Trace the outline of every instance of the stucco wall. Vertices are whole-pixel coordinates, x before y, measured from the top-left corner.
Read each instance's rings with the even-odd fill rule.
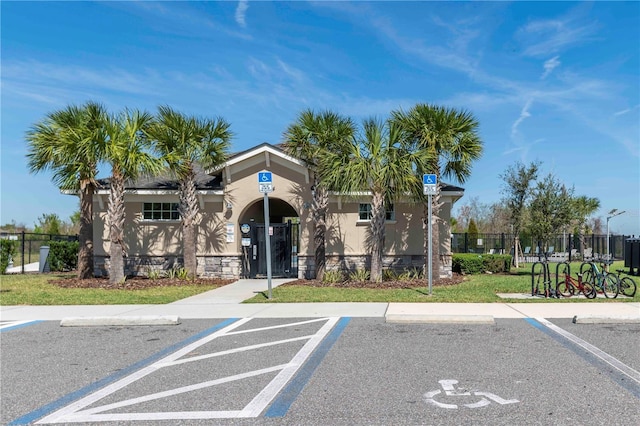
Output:
[[[264,223],[263,196],[258,189],[257,172],[268,170],[272,171],[274,191],[269,194],[271,221],[278,221],[281,216],[299,217],[300,240],[298,245],[300,277],[313,275],[314,263],[313,223],[310,208],[312,200],[310,171],[300,164],[276,155],[261,152],[253,156],[248,155],[215,173],[221,174],[223,189],[200,192],[199,199],[201,211],[197,221],[197,239],[198,273],[202,275],[232,277],[242,273],[242,253],[240,225],[244,223]],[[132,191],[125,195],[126,222],[125,239],[128,273],[144,273],[147,268],[164,269],[182,261],[182,241],[179,221],[151,221],[142,219],[143,202],[179,202],[177,191],[154,191]],[[356,199],[331,196],[327,218],[326,252],[328,269],[347,263],[366,267],[369,261],[369,221],[359,221],[359,204],[371,202],[367,195]],[[385,265],[414,267],[423,263],[424,232],[422,226],[423,206],[407,203],[395,203],[395,220],[386,223]],[[108,263],[109,238],[106,214],[108,195],[104,193],[94,196],[94,251],[96,267],[104,272]],[[435,254],[441,257],[449,271],[451,262],[449,221],[453,198],[441,196],[440,244]]]

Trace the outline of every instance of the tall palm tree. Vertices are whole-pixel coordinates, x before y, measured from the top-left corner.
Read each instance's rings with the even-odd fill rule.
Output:
[[[187,116],[167,106],[160,106],[158,112],[155,123],[150,130],[150,136],[154,141],[156,150],[179,180],[180,195],[179,210],[182,228],[184,266],[190,276],[195,277],[197,269],[196,242],[196,232],[195,227],[199,209],[196,190],[196,181],[198,168],[209,169],[221,165],[227,160],[231,137],[230,124],[221,118],[207,119]]]
[[[27,158],[30,172],[35,173],[45,170],[53,170],[53,181],[60,189],[79,192],[80,212],[79,231],[80,247],[78,257],[78,278],[85,279],[94,277],[93,252],[93,196],[95,191],[98,163],[104,154],[105,140],[103,125],[106,109],[100,104],[90,101],[81,106],[69,106],[64,109],[49,113],[44,120],[33,125],[27,132],[28,149]]]
[[[393,119],[399,123],[410,135],[417,147],[429,153],[431,160],[428,168],[417,172],[436,174],[439,188],[442,184],[440,177],[454,178],[463,184],[470,175],[473,162],[481,156],[483,147],[478,131],[479,123],[470,112],[428,104],[417,104],[407,112],[397,111],[392,112]],[[424,230],[426,235],[428,231],[427,226],[431,226],[433,241],[437,241],[438,247],[436,255],[431,257],[433,270],[440,271],[439,238],[438,226],[441,203],[439,193],[432,197],[432,223],[427,225],[427,196],[421,196],[421,191],[415,196],[422,197],[424,204]],[[427,238],[425,238],[424,255],[428,258]]]
[[[371,268],[370,281],[381,282],[385,241],[385,231],[386,207],[418,191],[422,186],[422,178],[416,173],[417,169],[424,170],[430,160],[428,153],[418,150],[412,145],[407,143],[406,132],[397,122],[389,121],[383,122],[373,119],[366,119],[363,123],[362,132],[353,138],[342,148],[329,153],[326,160],[321,163],[321,173],[330,188],[347,195],[367,190],[371,195],[370,245],[371,255]]]
[[[580,245],[582,251],[581,254],[583,254],[585,246],[585,230],[588,217],[597,211],[600,207],[600,201],[596,198],[584,196],[579,196],[572,199],[573,207],[573,211],[575,214],[574,222],[578,232]]]
[[[312,211],[314,227],[315,263],[315,277],[319,280],[323,279],[326,266],[326,214],[328,206],[329,194],[323,173],[327,168],[322,166],[322,162],[328,158],[327,153],[334,152],[351,140],[355,132],[355,124],[349,119],[329,110],[317,113],[309,109],[301,112],[296,121],[287,128],[284,135],[284,149],[290,155],[303,161],[312,168],[313,174],[313,201]]]
[[[106,120],[105,127],[108,140],[107,147],[105,151],[105,160],[111,167],[110,188],[107,218],[109,225],[110,253],[110,261],[109,278],[110,284],[117,284],[124,281],[124,255],[126,248],[124,244],[125,204],[124,202],[126,181],[134,181],[143,176],[158,174],[162,168],[162,163],[150,153],[151,144],[146,132],[154,117],[145,112],[125,110],[119,115],[110,115]]]

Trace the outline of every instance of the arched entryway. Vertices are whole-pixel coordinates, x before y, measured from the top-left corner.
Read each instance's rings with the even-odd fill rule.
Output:
[[[283,200],[275,198],[268,198],[269,204],[269,235],[271,251],[271,267],[272,277],[297,277],[298,271],[299,223],[299,215],[292,206]],[[266,252],[266,242],[264,212],[264,199],[259,199],[248,206],[240,216],[240,229],[242,236],[243,268],[243,276],[250,278],[267,277]]]

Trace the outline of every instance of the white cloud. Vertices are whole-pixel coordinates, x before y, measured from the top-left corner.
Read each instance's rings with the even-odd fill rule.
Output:
[[[555,19],[540,20],[532,21],[517,30],[516,36],[521,40],[524,48],[523,52],[525,56],[539,57],[565,49],[571,46],[578,45],[590,40],[598,27],[595,22],[589,22],[583,19],[581,15],[586,15],[587,6],[579,6],[569,12],[567,16]]]
[[[558,59],[559,59],[559,56],[556,56],[544,62],[544,72],[542,76],[541,75],[541,79],[544,79],[553,72],[554,69],[558,67],[561,63]]]
[[[512,124],[511,133],[512,138],[514,138],[518,133],[518,128],[523,121],[528,118],[532,116],[529,112],[529,109],[532,103],[532,99],[529,99],[524,106],[521,111],[520,115],[516,121]]]
[[[238,3],[235,13],[235,19],[238,24],[239,25],[244,28],[246,27],[246,12],[249,6],[247,1],[245,0],[240,0]]]

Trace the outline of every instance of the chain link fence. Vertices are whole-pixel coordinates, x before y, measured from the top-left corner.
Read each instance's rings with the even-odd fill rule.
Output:
[[[552,237],[546,245],[539,241],[535,241],[532,237],[523,235],[519,238],[524,257],[535,257],[542,249],[550,255],[558,255],[555,257],[566,257],[566,260],[575,260],[582,257],[597,258],[604,257],[609,253],[612,258],[620,260],[625,258],[625,241],[634,236],[620,235],[606,235],[590,234],[581,236],[572,234],[562,234]],[[468,233],[452,233],[451,238],[451,249],[453,253],[505,254],[513,254],[514,235],[506,233],[495,234],[489,233],[472,234]],[[609,243],[609,249],[607,252],[607,239]]]

